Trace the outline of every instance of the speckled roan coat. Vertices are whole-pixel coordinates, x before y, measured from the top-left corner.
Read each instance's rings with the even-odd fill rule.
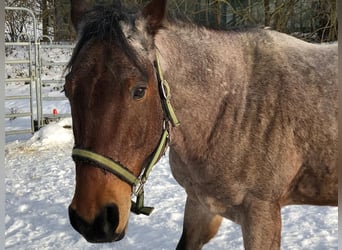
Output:
[[[121,24],[128,41],[140,57],[153,64],[155,48],[160,52],[163,72],[171,87],[172,103],[181,125],[171,131],[170,162],[172,172],[178,183],[185,188],[187,195],[183,233],[177,249],[199,249],[215,235],[224,216],[241,225],[245,249],[279,249],[281,232],[281,206],[294,204],[337,205],[338,182],[336,162],[337,140],[337,44],[321,45],[308,43],[275,31],[258,29],[245,32],[225,31],[215,31],[187,24],[163,22],[166,1],[154,1],[150,3],[136,20],[134,30],[130,24]],[[71,207],[77,211],[77,204],[85,201],[75,195]],[[93,215],[80,209],[79,213],[89,223]],[[124,213],[117,201],[120,218]],[[110,157],[111,151],[99,150]],[[77,27],[77,19],[74,13],[74,23]],[[79,182],[77,188],[81,189]]]
[[[167,29],[160,31],[156,37],[156,45],[163,57],[162,67],[165,71],[165,76],[171,84],[174,107],[182,125],[173,131],[170,158],[172,172],[177,181],[185,188],[188,198],[186,203],[184,241],[204,241],[206,232],[210,227],[204,224],[216,220],[211,230],[215,231],[221,216],[226,217],[242,225],[246,249],[273,249],[279,247],[280,225],[281,227],[280,206],[293,204],[337,205],[337,169],[336,164],[337,132],[337,45],[313,45],[274,31],[262,30],[245,33],[214,32],[203,29],[182,29],[172,26]],[[204,227],[199,238],[194,240],[191,235],[202,223]]]

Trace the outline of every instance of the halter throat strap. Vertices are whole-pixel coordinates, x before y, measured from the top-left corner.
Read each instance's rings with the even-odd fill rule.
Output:
[[[115,175],[133,187],[133,193],[136,197],[136,202],[131,201],[131,212],[138,214],[150,215],[154,208],[144,206],[144,186],[153,167],[164,154],[169,144],[170,138],[169,136],[170,132],[169,122],[173,126],[178,126],[180,123],[176,116],[170,101],[171,97],[170,88],[167,81],[163,77],[158,51],[156,54],[156,71],[161,94],[160,95],[164,113],[164,118],[163,131],[158,145],[152,155],[151,161],[149,163],[144,169],[142,173],[137,177],[130,171],[119,163],[107,157],[85,149],[75,148],[72,151],[72,157],[74,161],[90,162],[102,168]]]

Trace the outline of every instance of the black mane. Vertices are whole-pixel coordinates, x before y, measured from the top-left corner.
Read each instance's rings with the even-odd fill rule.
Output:
[[[136,18],[136,12],[129,10],[122,6],[113,4],[108,6],[95,6],[94,8],[87,12],[83,20],[80,28],[79,39],[74,50],[71,58],[66,68],[70,70],[74,62],[83,46],[89,41],[94,40],[106,41],[110,43],[118,46],[141,72],[144,72],[143,68],[139,60],[138,56],[136,52],[128,42],[126,37],[121,28],[120,22],[128,23],[133,25]]]

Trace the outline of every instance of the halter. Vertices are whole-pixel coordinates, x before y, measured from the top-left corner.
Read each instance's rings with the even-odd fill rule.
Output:
[[[174,127],[180,125],[170,101],[171,97],[169,84],[163,77],[158,51],[156,54],[156,66],[155,64],[161,101],[164,113],[163,130],[159,143],[152,155],[151,161],[149,163],[144,169],[142,173],[137,177],[130,171],[119,163],[107,157],[85,149],[75,148],[72,151],[72,157],[74,161],[92,162],[96,166],[104,169],[119,177],[121,179],[133,187],[133,193],[136,197],[136,202],[131,201],[131,211],[136,214],[141,214],[150,215],[154,208],[144,206],[144,186],[153,167],[164,154],[170,142],[170,124]]]

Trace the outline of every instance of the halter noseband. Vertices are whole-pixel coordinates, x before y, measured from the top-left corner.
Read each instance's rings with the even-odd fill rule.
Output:
[[[90,162],[112,173],[133,187],[133,194],[137,197],[136,202],[131,201],[131,211],[136,214],[141,214],[150,215],[154,208],[144,206],[144,185],[154,165],[155,165],[165,152],[169,144],[170,138],[170,123],[173,127],[180,125],[170,101],[171,96],[169,84],[163,77],[158,50],[156,56],[156,69],[158,82],[160,90],[160,95],[164,113],[163,130],[159,143],[152,155],[151,161],[149,163],[144,169],[142,173],[137,177],[129,170],[120,164],[104,156],[88,150],[77,148],[72,149],[72,157],[74,161],[81,161]]]

